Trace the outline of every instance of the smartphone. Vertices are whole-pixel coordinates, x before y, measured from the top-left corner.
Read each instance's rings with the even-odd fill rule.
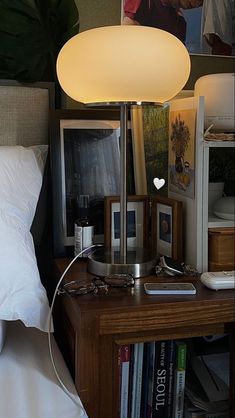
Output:
[[[181,263],[176,260],[175,260],[170,257],[166,256],[163,256],[159,259],[161,259],[162,265],[164,268],[166,273],[167,273],[170,275],[183,275],[183,269]]]
[[[182,295],[191,295],[196,294],[196,289],[192,283],[146,283],[145,282],[144,287],[146,294],[155,295],[169,295],[173,294]]]

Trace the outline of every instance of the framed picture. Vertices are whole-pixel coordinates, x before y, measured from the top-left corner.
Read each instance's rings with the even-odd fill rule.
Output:
[[[83,109],[75,110],[57,110],[51,113],[51,149],[53,196],[54,252],[56,256],[64,255],[71,252],[74,244],[74,223],[77,218],[84,216],[85,211],[94,227],[94,241],[103,243],[104,237],[104,196],[111,195],[118,195],[120,187],[120,113],[118,109]],[[135,194],[133,173],[131,128],[129,129],[128,142],[128,166],[130,167],[128,181],[128,193]]]
[[[131,113],[133,144],[133,159],[135,186],[136,194],[154,195],[159,194],[167,196],[168,190],[168,163],[169,129],[169,110],[170,102],[162,106],[132,106]],[[183,90],[173,98],[176,100],[191,97],[194,95],[193,90]],[[164,187],[161,188],[160,192],[154,187],[153,180],[156,177],[165,179]]]
[[[197,132],[196,128],[197,114],[197,107],[196,109],[194,98],[189,99],[177,100],[171,102],[170,108],[169,125],[169,143],[168,166],[169,191],[194,199],[195,195],[195,143]]]
[[[151,225],[152,247],[159,255],[163,255],[171,257],[181,262],[182,260],[182,202],[162,196],[151,197],[152,206],[151,204]]]
[[[148,225],[149,215],[149,200],[148,196],[139,195],[141,196],[128,196],[127,207],[127,247],[131,248],[135,247],[142,248],[147,248],[149,244],[149,235],[148,233],[149,229]],[[106,247],[111,248],[120,246],[120,200],[119,196],[106,196],[104,202],[105,218],[104,242]]]

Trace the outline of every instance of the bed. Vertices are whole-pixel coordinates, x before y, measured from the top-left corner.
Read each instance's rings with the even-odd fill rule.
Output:
[[[0,390],[0,416],[6,418],[88,418],[76,391],[74,384],[54,338],[48,319],[50,310],[47,293],[39,272],[43,271],[43,265],[39,266],[35,250],[43,245],[44,232],[46,225],[47,205],[45,183],[45,169],[48,159],[49,110],[53,103],[53,85],[42,83],[35,85],[21,85],[17,82],[1,80],[0,85]],[[48,333],[49,331],[54,361],[58,375],[67,389],[66,393],[56,376],[52,363],[48,343]]]

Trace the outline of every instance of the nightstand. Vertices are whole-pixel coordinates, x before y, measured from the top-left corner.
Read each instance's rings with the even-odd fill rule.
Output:
[[[180,281],[192,281],[197,290],[197,294],[192,296],[149,296],[144,293],[143,283],[148,281],[165,280],[150,276],[142,279],[136,279],[134,288],[119,289],[111,288],[107,294],[99,295],[91,294],[75,297],[62,295],[57,298],[54,320],[58,342],[74,378],[79,395],[90,418],[118,418],[118,347],[123,344],[177,338],[187,338],[227,333],[231,335],[231,358],[230,389],[231,417],[234,417],[234,390],[235,308],[233,291],[212,291],[203,286],[198,278],[190,277],[180,278]],[[75,263],[67,274],[66,280],[75,280],[82,277],[88,280],[94,277],[86,272],[86,261],[82,260]],[[66,258],[54,260],[55,277],[57,282],[70,260]],[[171,277],[171,281],[178,280]]]

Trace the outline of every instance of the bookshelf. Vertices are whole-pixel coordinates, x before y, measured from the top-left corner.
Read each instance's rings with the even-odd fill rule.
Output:
[[[204,134],[204,97],[189,97],[170,101],[170,114],[176,112],[182,113],[185,123],[189,124],[190,112],[196,111],[194,141],[195,150],[193,157],[191,156],[194,168],[194,194],[190,195],[182,191],[178,188],[172,188],[169,183],[168,197],[181,201],[183,205],[184,221],[185,262],[197,268],[198,271],[203,272],[210,270],[210,263],[208,251],[208,228],[227,228],[234,231],[235,224],[235,220],[228,220],[217,217],[213,214],[209,213],[209,183],[210,177],[209,173],[211,152],[215,151],[219,153],[227,149],[231,156],[231,165],[235,171],[234,155],[235,157],[235,144],[234,137],[229,141],[225,134],[218,134],[223,139],[216,139],[216,134],[214,135],[215,139],[205,139]],[[232,258],[227,266],[227,270],[233,270],[234,259]],[[220,271],[226,267],[221,265],[215,270]],[[222,178],[218,181],[226,181]],[[232,239],[234,241],[234,233]]]
[[[137,280],[134,288],[122,289],[111,289],[107,295],[96,295],[90,294],[74,298],[67,295],[62,295],[58,297],[54,315],[54,320],[57,340],[74,378],[75,384],[89,418],[119,418],[119,370],[118,365],[119,347],[123,345],[174,339],[190,339],[195,337],[224,334],[228,334],[230,338],[230,417],[234,416],[234,374],[235,328],[234,292],[229,290],[217,291],[212,291],[203,286],[198,278],[190,278],[184,277],[183,281],[192,281],[197,290],[197,294],[185,297],[179,296],[149,296],[144,293],[143,284],[147,281],[156,281],[156,276],[151,276]],[[86,272],[86,261],[81,261],[74,264],[66,276],[66,280],[75,280],[82,276],[88,280],[93,276]],[[70,260],[65,257],[54,261],[55,280],[58,280]],[[172,278],[173,283],[178,279]]]

